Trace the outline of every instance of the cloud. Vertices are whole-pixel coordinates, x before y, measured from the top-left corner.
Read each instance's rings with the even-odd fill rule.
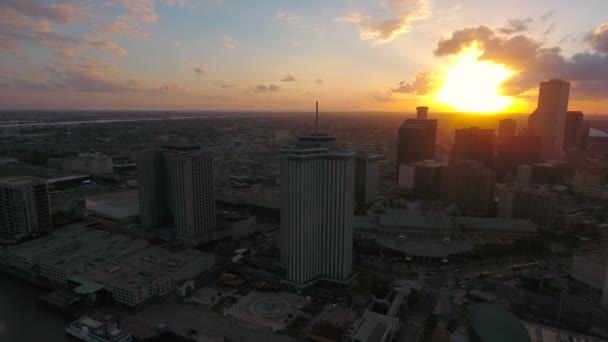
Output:
[[[64,58],[70,57],[65,51],[70,51],[71,58],[77,53],[92,48],[114,52],[115,56],[122,57],[127,55],[127,51],[117,44],[106,39],[87,36],[77,36],[54,30],[54,25],[74,24],[92,17],[91,10],[91,5],[65,2],[59,3],[48,3],[35,0],[8,0],[0,2],[0,52],[6,52],[19,53],[22,49],[24,43],[47,47],[54,55]]]
[[[138,26],[123,20],[118,20],[106,25],[96,25],[96,31],[103,35],[116,35],[128,37],[138,39],[144,39],[148,37],[148,33],[142,29]]]
[[[586,37],[586,39],[596,51],[604,53],[608,53],[608,22],[603,24],[598,27],[591,33]]]
[[[376,102],[381,103],[389,103],[395,101],[395,99],[391,93],[389,92],[372,92],[369,94]]]
[[[337,21],[349,23],[353,24],[359,27],[359,32],[361,40],[373,40],[374,44],[390,42],[398,36],[409,31],[414,21],[422,20],[429,17],[431,9],[431,0],[390,0],[389,7],[390,16],[386,19],[379,20],[369,15],[365,15],[358,12],[351,12],[341,17],[336,18]]]
[[[404,81],[399,82],[396,87],[390,89],[394,93],[404,93],[420,95],[426,95],[436,90],[438,86],[438,75],[428,72],[418,72],[410,82]]]
[[[323,84],[324,82],[324,80],[320,78],[317,78],[315,81],[315,83],[319,84]]]
[[[155,85],[148,83],[141,84],[133,80],[128,80],[123,78],[120,71],[115,63],[111,63],[89,56],[75,58],[69,63],[62,66],[46,67],[36,71],[37,78],[31,80],[0,74],[0,88],[40,92],[63,91],[93,93],[137,93],[155,96],[178,93],[187,95],[188,91],[185,87],[173,82],[164,82],[159,85]]]
[[[174,82],[164,82],[157,87],[149,89],[144,89],[144,93],[149,96],[157,96],[169,94],[176,94],[176,93],[184,95],[188,93],[186,88]]]
[[[84,19],[85,16],[89,16],[86,10],[90,7],[86,4],[72,3],[68,2],[48,3],[37,0],[3,0],[0,4],[0,12],[9,12],[17,16],[21,16],[31,18],[47,20],[53,22],[60,22],[65,24],[75,22]]]
[[[280,90],[280,87],[276,86],[278,85],[271,84],[267,85],[259,84],[253,87],[252,88],[253,92],[256,93],[260,94],[270,92],[276,92]]]
[[[296,81],[296,78],[292,75],[288,75],[290,74],[286,75],[287,76],[279,81],[283,82],[292,82]]]
[[[228,49],[235,49],[236,47],[234,38],[229,36],[225,36],[221,38],[220,41],[223,46]]]
[[[195,76],[197,76],[201,77],[206,75],[206,71],[202,68],[198,66],[197,65],[194,69]]]
[[[106,93],[116,93],[137,90],[134,86],[128,82],[120,79],[118,71],[114,65],[92,57],[83,57],[74,62],[69,64],[64,67],[48,67],[41,70],[41,79],[35,80],[30,80],[14,78],[7,79],[3,78],[0,82],[0,87],[25,90],[30,91],[56,91],[60,90],[67,91]]]
[[[529,27],[529,25],[533,23],[533,19],[529,17],[528,17],[524,19],[512,19],[508,21],[506,26],[502,28],[499,29],[499,33],[500,32],[504,34],[510,34],[528,31]]]
[[[261,84],[253,87],[253,91],[256,93],[266,93],[268,91],[268,87],[265,85],[261,85]]]
[[[212,83],[222,89],[235,88],[236,86],[236,84],[226,83],[221,83],[216,81]]]
[[[301,24],[300,17],[294,13],[289,11],[280,11],[274,16],[273,20],[286,23],[295,26],[301,26]]]
[[[581,98],[587,96],[582,90],[587,89],[591,85],[601,88],[608,86],[608,54],[584,52],[577,53],[570,57],[565,57],[559,47],[547,47],[543,43],[524,35],[517,35],[512,37],[500,35],[494,30],[483,25],[478,27],[460,29],[453,32],[451,37],[439,40],[434,54],[439,57],[457,54],[464,49],[476,44],[482,52],[478,59],[504,65],[509,69],[515,71],[515,75],[502,85],[503,92],[508,95],[519,95],[529,90],[537,88],[540,81],[550,78],[563,77],[574,83],[572,94],[574,98]],[[595,40],[589,38],[590,44],[601,52],[602,44]],[[603,31],[597,28],[595,32],[601,37]],[[604,97],[608,97],[608,93]]]

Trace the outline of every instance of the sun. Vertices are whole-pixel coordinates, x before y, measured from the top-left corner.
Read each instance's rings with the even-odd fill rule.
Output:
[[[514,101],[511,97],[500,95],[500,85],[514,74],[511,70],[506,69],[504,65],[495,64],[491,62],[476,60],[483,53],[474,45],[457,56],[452,65],[446,69],[442,85],[435,98],[437,102],[444,104],[457,111],[473,113],[493,113],[503,111],[512,105]]]

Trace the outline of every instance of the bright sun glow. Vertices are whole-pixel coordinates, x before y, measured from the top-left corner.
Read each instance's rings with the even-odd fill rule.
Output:
[[[476,47],[472,47],[461,54],[457,57],[452,65],[446,69],[442,87],[436,95],[436,101],[447,105],[458,111],[476,113],[493,113],[503,111],[514,103],[511,97],[499,95],[500,88],[500,84],[513,75],[512,71],[508,70],[502,65],[495,64],[487,61],[478,61],[477,58],[483,53]]]

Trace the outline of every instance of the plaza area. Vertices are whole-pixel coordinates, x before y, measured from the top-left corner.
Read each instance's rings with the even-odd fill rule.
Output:
[[[295,294],[286,292],[263,292],[253,291],[238,299],[237,303],[223,308],[223,315],[236,319],[250,325],[258,327],[271,329],[273,331],[281,331],[285,329],[293,319],[299,316],[304,305],[304,298]]]

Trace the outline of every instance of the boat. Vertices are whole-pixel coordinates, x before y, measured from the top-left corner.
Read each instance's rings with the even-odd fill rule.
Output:
[[[65,329],[68,334],[86,342],[132,342],[132,336],[128,333],[123,331],[118,328],[117,324],[106,323],[98,321],[90,317],[84,316],[68,325]]]

